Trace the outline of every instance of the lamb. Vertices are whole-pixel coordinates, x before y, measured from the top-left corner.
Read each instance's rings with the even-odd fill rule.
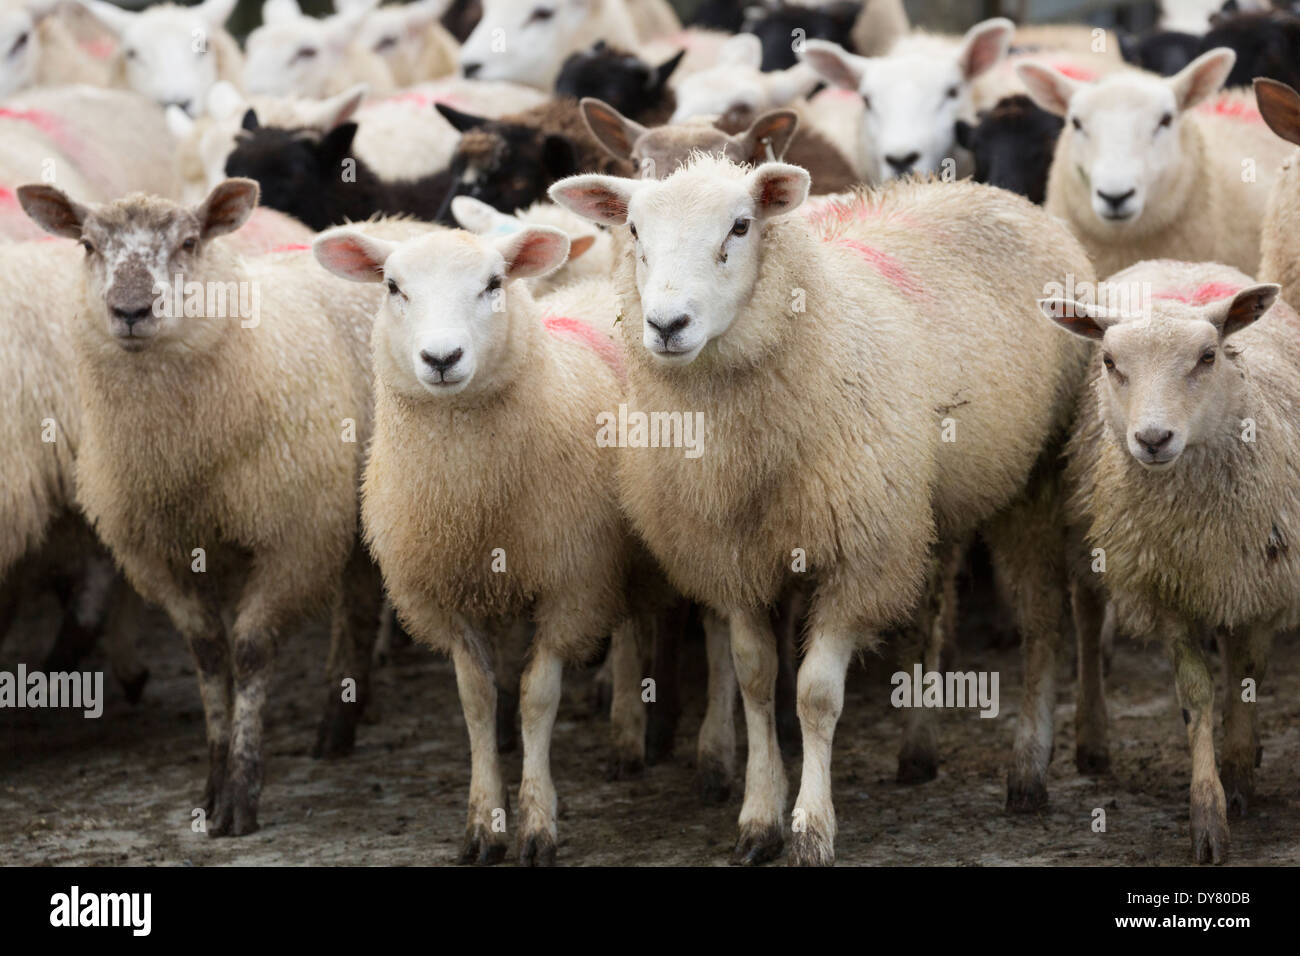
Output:
[[[24,210],[51,234],[77,240],[85,249],[80,282],[73,289],[73,351],[83,418],[83,439],[77,453],[77,500],[139,594],[164,608],[192,648],[207,724],[209,771],[204,800],[210,837],[254,832],[263,773],[262,720],[277,635],[324,607],[333,609],[330,708],[321,727],[318,754],[345,753],[368,692],[370,650],[379,603],[378,581],[357,541],[357,486],[371,419],[367,352],[374,297],[308,270],[307,253],[293,251],[244,261],[219,239],[245,222],[258,200],[256,183],[232,179],[193,208],[140,194],[99,206],[82,206],[51,185],[28,185],[18,191]],[[356,704],[344,703],[343,679],[355,680]]]
[[[357,32],[357,44],[384,59],[396,86],[403,88],[453,74],[457,71],[458,43],[438,20],[449,4],[444,0],[417,0],[411,3],[386,5],[370,11]]]
[[[691,123],[647,129],[600,101],[587,99],[582,102],[584,117],[592,133],[613,156],[628,160],[645,176],[663,178],[687,163],[694,151],[721,153],[736,163],[758,164],[769,159],[784,159],[809,171],[814,194],[833,194],[845,191],[857,184],[857,177],[846,159],[828,142],[814,131],[800,130],[798,116],[793,110],[772,110],[759,116],[746,129],[734,134],[704,123]]]
[[[266,0],[263,7],[263,24],[251,32],[246,41],[246,57],[243,69],[243,85],[250,93],[282,96],[295,95],[321,98],[330,96],[362,82],[374,93],[386,93],[396,86],[393,75],[383,57],[359,41],[358,32],[369,15],[374,2],[348,7],[333,16],[319,19],[304,15],[295,0]]]
[[[897,40],[909,32],[910,24],[902,0],[864,0],[860,13],[851,30],[852,49],[860,55],[869,57],[886,55]]]
[[[1300,303],[1300,162],[1300,155],[1293,151],[1284,162],[1270,199],[1263,224],[1259,275],[1261,279],[1281,284],[1283,298],[1287,304]],[[1288,143],[1300,145],[1300,95],[1292,88],[1276,81],[1261,78],[1254,85],[1260,111],[1271,130]]]
[[[1195,261],[1221,261],[1253,274],[1258,269],[1260,232],[1269,191],[1286,150],[1256,117],[1244,94],[1215,94],[1233,65],[1234,53],[1225,49],[1203,54],[1171,79],[1130,73],[1111,76],[1096,84],[1079,82],[1038,64],[1026,62],[1017,67],[1037,105],[1067,120],[1058,142],[1049,177],[1046,209],[1069,223],[1088,250],[1100,275],[1109,275],[1145,258],[1164,257]]]
[[[1300,317],[1276,296],[1279,288],[1217,263],[1142,262],[1111,277],[1107,289],[1140,291],[1141,310],[1121,310],[1100,296],[1098,303],[1077,303],[1056,297],[1043,300],[1044,311],[1060,325],[1101,345],[1068,448],[1072,518],[1084,529],[1088,546],[1104,550],[1106,586],[1120,619],[1133,634],[1161,638],[1169,652],[1191,751],[1190,836],[1194,861],[1222,863],[1230,846],[1227,812],[1244,813],[1253,796],[1259,741],[1255,702],[1242,702],[1244,681],[1265,679],[1273,633],[1300,625],[1300,558],[1289,553],[1300,503],[1294,464],[1300,452],[1295,422],[1300,399]],[[1200,635],[1217,631],[1225,667],[1224,744],[1218,773],[1213,742],[1213,678]]]
[[[804,763],[790,859],[798,864],[831,862],[835,827],[829,772],[831,737],[842,704],[845,669],[860,638],[873,647],[881,628],[925,617],[935,542],[959,540],[980,524],[1008,582],[1024,637],[1029,674],[1008,788],[1011,809],[1042,807],[1050,746],[1057,627],[1065,608],[1065,571],[1053,465],[1055,440],[1063,437],[1084,365],[1083,350],[1036,319],[1032,303],[1047,283],[1092,275],[1086,254],[1065,228],[1019,196],[971,183],[905,183],[865,194],[820,223],[790,215],[808,195],[807,172],[772,162],[751,169],[703,156],[660,182],[589,175],[562,180],[549,191],[557,203],[616,228],[626,247],[615,274],[628,357],[628,403],[631,408],[698,409],[706,414],[705,453],[685,466],[674,457],[627,449],[619,464],[620,496],[635,528],[676,588],[729,617],[733,658],[749,726],[749,762],[735,860],[758,863],[780,853],[786,780],[777,751],[772,701],[776,654],[767,611],[797,581],[813,586],[806,655],[797,680]],[[938,272],[944,289],[961,288],[962,307],[954,310],[925,276]],[[959,422],[962,438],[945,443],[940,432]]]
[[[943,173],[945,161],[955,161],[954,123],[960,118],[974,117],[973,83],[1005,57],[1014,27],[1009,20],[998,18],[974,25],[957,46],[933,37],[912,37],[895,45],[887,57],[864,57],[850,54],[838,45],[819,40],[808,40],[799,57],[831,85],[860,94],[865,107],[860,114],[857,155],[853,159],[861,180],[877,183],[910,173]],[[955,175],[964,172],[958,164],[946,171]]]
[[[977,126],[962,120],[957,121],[955,134],[958,145],[970,152],[974,160],[974,179],[1024,195],[1036,204],[1042,205],[1046,197],[1048,177],[1056,145],[1063,123],[1062,119],[1040,108],[1027,95],[1016,95],[1000,100],[992,110],[980,115]]]
[[[734,124],[747,125],[762,111],[785,106],[811,92],[820,82],[817,73],[806,65],[798,64],[788,69],[769,72],[761,71],[762,43],[754,34],[738,34],[723,44],[714,66],[678,79],[675,91],[677,105],[669,122],[678,123],[697,116],[722,116]]]
[[[182,7],[169,3],[158,4],[139,12],[130,12],[104,0],[76,0],[117,39],[118,48],[109,62],[110,85],[132,89],[162,106],[176,105],[192,116],[197,115],[211,86],[220,79],[239,85],[242,59],[238,46],[222,26],[233,10],[236,0],[205,0],[196,6]]]
[[[446,171],[415,179],[382,181],[368,165],[353,155],[353,141],[358,129],[356,122],[341,123],[322,136],[303,129],[261,126],[255,111],[250,109],[245,115],[242,133],[226,162],[226,175],[251,179],[259,184],[265,205],[298,219],[316,231],[346,222],[364,220],[378,214],[401,214],[432,222],[442,214],[450,182]]]
[[[631,542],[613,489],[615,456],[596,441],[601,415],[615,414],[621,393],[620,360],[608,333],[617,310],[608,279],[586,287],[558,306],[534,300],[520,279],[544,274],[565,262],[569,242],[561,231],[538,225],[493,240],[444,230],[404,243],[378,241],[351,229],[334,229],[315,240],[316,257],[328,270],[357,282],[384,284],[388,293],[375,320],[375,435],[364,477],[362,513],[367,541],[382,570],[388,593],[411,636],[453,658],[470,741],[473,768],[462,862],[495,863],[506,854],[506,834],[495,824],[508,805],[497,757],[494,657],[503,644],[530,654],[521,682],[523,773],[518,796],[518,862],[527,865],[550,865],[556,852],[556,796],[548,762],[564,662],[585,662],[606,634],[626,617],[627,576],[633,561]]]
[[[656,67],[635,55],[609,46],[600,40],[590,50],[575,52],[566,59],[556,80],[555,91],[557,96],[576,100],[591,97],[604,101],[620,112],[645,125],[656,126],[667,122],[675,107],[675,98],[667,83],[684,55],[683,49]]]
[[[103,65],[80,48],[71,32],[58,14],[59,0],[3,0],[0,4],[0,49],[5,55],[0,60],[0,100],[22,89],[33,87],[82,83],[101,86],[107,83],[107,70]]]

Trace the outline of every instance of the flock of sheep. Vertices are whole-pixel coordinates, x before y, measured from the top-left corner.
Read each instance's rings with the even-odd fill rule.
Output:
[[[332,629],[317,756],[348,752],[369,693],[371,660],[390,605],[413,638],[452,657],[473,758],[463,862],[554,862],[557,800],[548,760],[564,667],[607,655],[615,756],[633,766],[647,755],[643,659],[698,606],[710,678],[696,761],[702,794],[724,795],[737,770],[733,698],[741,691],[748,745],[735,861],[833,862],[832,741],[852,655],[896,636],[938,671],[955,629],[954,579],[975,534],[988,544],[1004,602],[1024,642],[1025,684],[1008,774],[1007,807],[1030,812],[1046,804],[1058,664],[1070,631],[1078,644],[1077,764],[1087,774],[1108,766],[1103,660],[1114,631],[1167,645],[1192,753],[1190,839],[1198,863],[1225,859],[1229,811],[1246,811],[1261,750],[1251,686],[1264,678],[1274,634],[1300,625],[1300,432],[1300,170],[1300,95],[1269,67],[1200,40],[1213,29],[1255,38],[1293,35],[1283,12],[1183,16],[1184,56],[1165,76],[1127,63],[1135,44],[1087,26],[1022,27],[995,18],[954,37],[911,28],[899,0],[765,7],[710,0],[686,28],[664,0],[481,0],[481,17],[442,0],[387,6],[350,0],[321,20],[274,0],[242,47],[223,29],[234,0],[127,11],[100,0],[0,0],[0,375],[13,382],[0,421],[0,635],[23,592],[55,582],[66,614],[46,667],[73,666],[102,632],[116,676],[136,700],[147,677],[131,633],[142,600],[161,606],[191,648],[205,713],[210,768],[203,800],[213,836],[254,832],[263,777],[263,718],[278,636],[328,610]],[[919,711],[906,727],[899,778],[927,780],[938,764],[932,729]],[[782,684],[796,703],[804,766],[792,803],[781,756]],[[511,812],[498,757],[520,718],[524,774]],[[1224,670],[1222,750],[1216,757],[1209,645],[1217,638]]]

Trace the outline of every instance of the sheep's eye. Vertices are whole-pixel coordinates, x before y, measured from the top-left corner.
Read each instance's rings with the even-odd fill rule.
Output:
[[[1108,355],[1103,357],[1103,364],[1107,371],[1115,372],[1115,364],[1112,358]]]
[[[9,51],[10,56],[15,55],[26,47],[29,37],[29,32],[24,32],[17,37]]]
[[[393,36],[385,36],[375,45],[374,50],[377,52],[382,52],[396,46],[398,41],[397,37]]]
[[[872,107],[871,99],[869,95],[863,94],[862,99],[865,109],[869,111]]]
[[[1200,362],[1202,365],[1211,366],[1215,363],[1216,357],[1216,349],[1211,348],[1203,352],[1200,358]]]
[[[493,275],[488,282],[485,291],[490,294],[498,291],[502,285],[502,278],[498,275]]]
[[[955,85],[948,88],[945,95],[949,99],[955,99],[959,94],[959,87]]]
[[[545,7],[537,7],[532,12],[526,23],[543,22],[550,20],[555,13],[554,9]]]
[[[295,53],[291,62],[295,62],[303,60],[309,60],[315,58],[318,52],[316,48],[307,46],[298,49]]]
[[[635,241],[638,237],[637,229],[634,224],[629,223],[629,228],[631,236]]]
[[[400,289],[393,279],[388,279],[386,283],[388,291],[391,295],[397,296],[402,294]]]
[[[88,254],[94,252],[94,246],[88,239],[82,238],[78,242]]]
[[[1172,113],[1165,112],[1158,123],[1158,128],[1167,128],[1171,126],[1173,117]]]
[[[128,48],[124,54],[125,59],[129,60],[133,60],[137,59],[138,55],[137,51],[133,48]]]
[[[198,244],[198,239],[194,237],[186,238],[181,245],[182,252],[190,253],[194,252]]]
[[[750,220],[743,218],[737,218],[734,223],[731,230],[731,235],[738,236],[743,236],[749,231]]]
[[[1077,117],[1073,117],[1071,120],[1072,125],[1075,130],[1081,132],[1083,131],[1083,127],[1080,121]]]

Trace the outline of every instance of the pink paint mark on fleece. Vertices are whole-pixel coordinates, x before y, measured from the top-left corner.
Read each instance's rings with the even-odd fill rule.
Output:
[[[927,293],[918,278],[895,258],[858,240],[842,238],[834,241],[853,250],[868,262],[888,281],[906,295],[913,298],[928,298]]]
[[[0,107],[0,120],[9,120],[28,123],[50,139],[54,144],[78,169],[83,175],[107,187],[109,180],[102,171],[110,167],[100,162],[94,154],[94,148],[79,140],[58,115],[39,110],[22,110]]]
[[[1210,302],[1234,296],[1240,291],[1241,287],[1221,282],[1211,282],[1202,285],[1192,291],[1180,290],[1166,290],[1154,293],[1153,298],[1157,299],[1172,300],[1196,306],[1204,305]]]
[[[408,104],[421,109],[428,109],[437,104],[443,104],[456,109],[462,109],[468,105],[464,97],[449,93],[443,93],[429,94],[416,91],[407,91],[387,98],[382,102]]]
[[[1201,104],[1195,108],[1200,113],[1216,115],[1251,123],[1263,123],[1263,117],[1259,110],[1248,102],[1230,97],[1222,97]]]
[[[292,244],[286,244],[275,246],[268,250],[269,253],[294,252],[297,251],[304,251],[308,250],[312,247],[307,244],[294,243]]]
[[[622,382],[625,376],[622,356],[617,345],[613,341],[582,321],[570,317],[548,316],[543,319],[544,326],[551,333],[569,338],[585,345],[597,354],[610,368]]]
[[[1097,74],[1093,71],[1087,69],[1076,64],[1067,62],[1056,62],[1051,64],[1056,71],[1069,78],[1082,82],[1094,82],[1097,78]]]
[[[18,206],[18,201],[16,195],[12,190],[0,186],[0,205],[11,205]]]
[[[79,44],[82,50],[92,57],[99,59],[106,59],[112,56],[116,50],[116,43],[112,38],[102,37],[91,40],[82,40]]]

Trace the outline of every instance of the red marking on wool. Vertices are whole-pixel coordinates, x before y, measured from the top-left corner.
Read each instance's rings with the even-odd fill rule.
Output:
[[[312,247],[307,244],[292,243],[294,244],[286,244],[275,246],[268,250],[269,253],[291,252],[308,250]]]
[[[55,114],[39,110],[22,110],[0,107],[0,119],[29,123],[52,141],[78,169],[85,176],[107,186],[109,181],[102,171],[110,167],[93,155],[93,147],[89,150],[70,133],[61,117]]]
[[[1058,63],[1052,63],[1053,68],[1058,72],[1067,77],[1082,82],[1094,82],[1097,78],[1097,74],[1093,71],[1084,68],[1072,63]]]
[[[616,343],[585,323],[575,318],[558,316],[549,316],[542,319],[546,329],[553,334],[562,335],[586,345],[605,362],[620,380],[624,379],[624,367],[621,353]]]
[[[1238,99],[1223,97],[1218,99],[1203,103],[1196,107],[1196,111],[1252,123],[1264,123],[1262,115],[1258,109],[1249,103]]]
[[[855,251],[867,261],[888,281],[905,294],[915,299],[926,296],[924,288],[916,276],[893,257],[858,240],[843,238],[834,241]]]
[[[16,195],[13,191],[3,187],[0,187],[0,204],[12,204],[17,205],[18,203]]]
[[[1152,294],[1154,299],[1174,300],[1188,304],[1198,306],[1214,301],[1234,296],[1241,291],[1241,287],[1222,282],[1212,282],[1201,285],[1193,291],[1179,290],[1166,290]]]
[[[464,97],[449,93],[426,94],[415,91],[408,91],[385,98],[384,103],[401,103],[410,104],[422,109],[428,109],[437,104],[443,104],[456,109],[462,109],[468,105]]]
[[[97,59],[105,59],[110,57],[116,52],[116,42],[106,36],[92,40],[82,40],[79,45],[84,52]]]

